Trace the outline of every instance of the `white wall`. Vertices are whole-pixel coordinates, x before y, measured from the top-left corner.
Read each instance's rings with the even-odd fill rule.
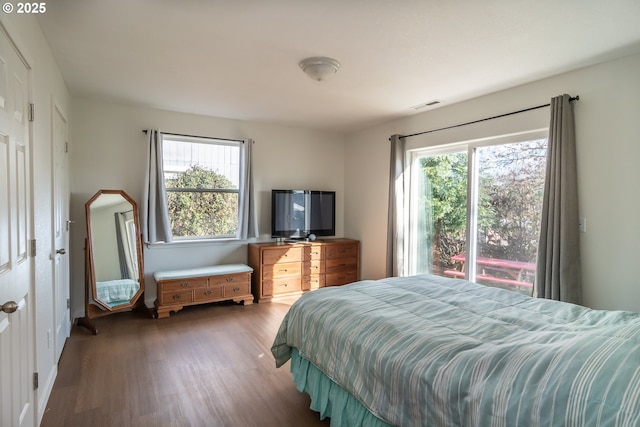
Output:
[[[362,276],[366,279],[382,278],[385,274],[389,155],[388,137],[393,134],[409,134],[466,122],[548,103],[551,97],[565,93],[580,96],[580,101],[574,104],[576,122],[580,215],[587,218],[587,232],[581,235],[584,304],[597,309],[622,309],[640,312],[640,280],[638,276],[637,260],[640,253],[640,199],[637,188],[640,183],[640,142],[640,55],[635,55],[561,75],[391,122],[351,135],[347,139],[345,164],[349,166],[345,172],[345,228],[351,236],[362,241]],[[408,139],[407,144],[413,148],[474,139],[478,136],[495,135],[549,127],[548,108],[480,124]]]
[[[84,263],[83,252],[86,227],[84,204],[98,189],[123,189],[139,204],[143,193],[146,136],[142,133],[143,129],[158,128],[166,132],[235,139],[254,138],[254,176],[261,240],[268,240],[270,235],[270,190],[276,188],[289,188],[331,190],[337,191],[336,236],[344,236],[343,212],[344,200],[344,137],[337,134],[265,124],[171,112],[140,107],[118,105],[97,101],[74,99],[73,111],[71,170],[72,217],[77,221],[72,231],[72,311],[75,318],[84,314]],[[145,246],[144,259],[146,291],[145,302],[151,307],[156,297],[156,287],[152,275],[154,271],[210,265],[217,263],[247,263],[247,242],[219,242]]]
[[[36,414],[39,421],[42,417],[49,394],[57,373],[57,360],[55,352],[55,346],[47,335],[54,324],[54,299],[53,264],[51,257],[54,252],[53,244],[52,203],[52,147],[52,117],[55,104],[67,118],[70,110],[70,96],[46,41],[35,18],[29,15],[6,14],[2,13],[0,20],[16,43],[32,69],[31,76],[31,101],[35,106],[35,120],[32,126],[32,157],[31,162],[33,170],[32,181],[34,212],[34,235],[37,251],[34,261],[35,267],[35,288],[32,294],[35,311],[36,333],[35,341],[36,351],[36,370],[39,374],[40,385],[37,391]]]

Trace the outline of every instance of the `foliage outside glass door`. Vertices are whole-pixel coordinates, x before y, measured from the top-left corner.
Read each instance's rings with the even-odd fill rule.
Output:
[[[469,238],[475,249],[475,276],[468,279],[481,283],[531,294],[535,271],[535,261],[539,236],[546,157],[546,139],[478,147],[431,155],[427,153],[417,157],[419,173],[414,176],[416,206],[412,211],[413,236],[412,265],[414,273],[430,273],[453,277],[465,277],[466,267],[467,229],[476,231]],[[474,156],[476,160],[469,166],[469,159]],[[473,206],[468,206],[468,201],[473,201]]]

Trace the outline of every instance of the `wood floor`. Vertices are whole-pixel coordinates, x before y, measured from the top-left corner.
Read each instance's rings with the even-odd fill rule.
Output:
[[[287,303],[272,302],[245,306],[227,303],[188,307],[166,319],[147,319],[135,313],[117,314],[95,320],[99,333],[95,337],[86,329],[74,325],[59,363],[59,372],[41,424],[42,427],[79,426],[151,426],[155,427],[170,426],[241,426],[277,427],[329,426],[329,420],[320,421],[318,414],[309,409],[310,400],[306,394],[298,392],[289,372],[289,364],[277,370],[270,348],[279,324],[289,307]]]

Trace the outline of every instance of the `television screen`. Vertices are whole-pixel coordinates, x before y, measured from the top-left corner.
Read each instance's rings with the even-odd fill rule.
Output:
[[[299,239],[307,238],[311,234],[318,236],[335,236],[335,191],[287,190],[272,190],[272,237]]]

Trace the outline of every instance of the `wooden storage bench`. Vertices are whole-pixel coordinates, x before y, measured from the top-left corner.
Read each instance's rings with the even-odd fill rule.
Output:
[[[232,300],[238,303],[242,302],[246,305],[252,304],[254,298],[251,292],[251,276],[253,269],[245,264],[228,264],[189,269],[157,272],[153,274],[157,285],[157,297],[155,304],[158,319],[169,317],[171,311],[176,312],[186,306],[226,300]]]

